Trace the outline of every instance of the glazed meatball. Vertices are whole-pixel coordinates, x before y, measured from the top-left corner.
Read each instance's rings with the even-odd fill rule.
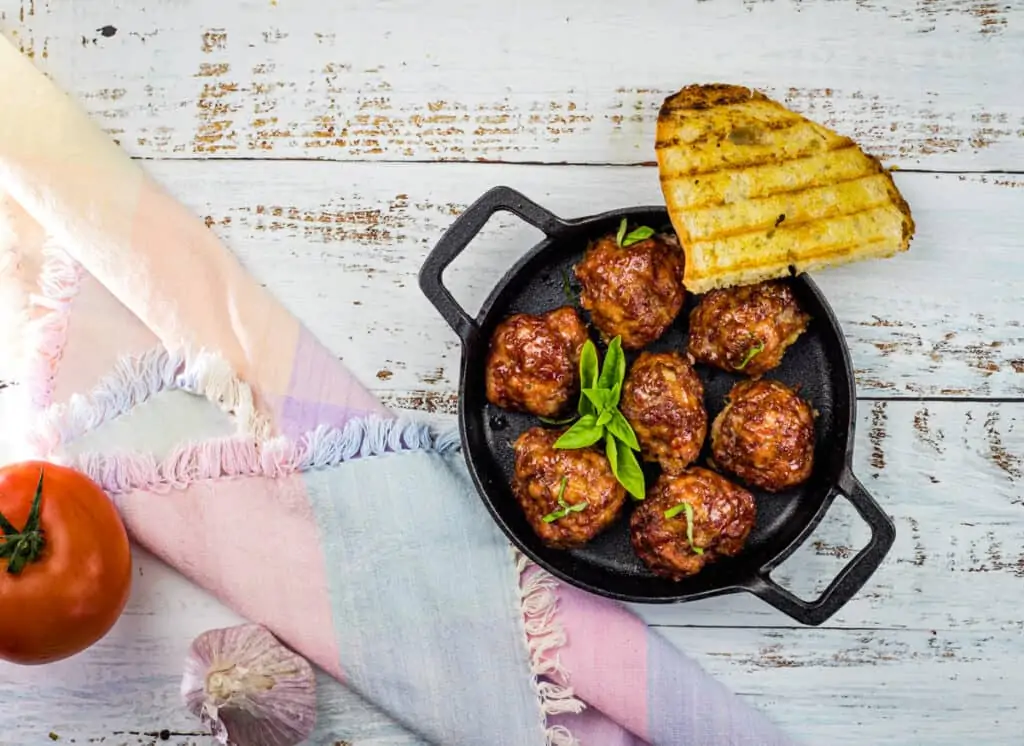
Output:
[[[624,248],[619,246],[616,235],[601,237],[589,247],[584,257],[575,267],[575,273],[581,285],[580,301],[606,341],[621,335],[624,349],[639,349],[659,338],[676,318],[682,307],[685,293],[682,281],[684,262],[683,254],[678,247],[663,237],[656,235]]]
[[[540,315],[520,313],[511,316],[500,323],[492,336],[485,371],[486,396],[489,402],[498,407],[553,418],[560,414],[579,396],[579,366],[582,348],[588,337],[587,329],[575,308],[565,306]]]
[[[617,481],[604,454],[594,448],[572,449],[554,449],[554,443],[564,431],[535,427],[524,432],[514,443],[515,465],[513,492],[534,531],[546,545],[556,548],[566,548],[583,545],[600,533],[615,521],[624,505],[626,494],[625,488]]]
[[[688,350],[695,360],[732,372],[740,371],[755,379],[779,365],[786,351],[806,329],[811,317],[801,309],[789,285],[781,281],[768,281],[762,283],[709,291],[690,313],[690,333]]]
[[[756,507],[752,494],[716,473],[700,467],[695,467],[679,475],[661,475],[649,490],[646,498],[634,511],[630,519],[631,542],[637,556],[657,575],[677,580],[697,574],[707,564],[723,556],[734,556],[741,551],[755,523]],[[691,507],[692,527],[688,528],[690,520],[686,505]],[[689,542],[688,531],[692,533],[693,543]]]
[[[666,473],[679,474],[698,457],[707,433],[708,419],[703,403],[704,392],[702,383],[689,360],[676,352],[660,353],[643,352],[636,360],[625,380],[620,401],[620,410],[632,427],[641,447],[642,459],[659,463]]]
[[[800,484],[810,476],[813,465],[815,435],[814,414],[811,405],[785,384],[774,380],[763,379],[758,381],[743,381],[735,385],[729,395],[726,406],[714,420],[711,431],[712,455],[717,466],[734,475],[747,484],[771,492],[778,492]]]

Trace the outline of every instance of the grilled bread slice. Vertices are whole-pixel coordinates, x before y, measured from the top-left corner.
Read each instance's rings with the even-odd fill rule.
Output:
[[[915,228],[909,207],[879,160],[864,153],[853,141],[803,117],[757,91],[736,85],[690,85],[664,100],[657,122],[656,151],[662,189],[673,226],[686,253],[684,284],[690,292],[702,293],[715,288],[740,285],[865,259],[888,257],[907,250]]]

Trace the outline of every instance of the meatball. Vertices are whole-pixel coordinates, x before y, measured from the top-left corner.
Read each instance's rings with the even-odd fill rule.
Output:
[[[579,393],[579,366],[582,348],[588,338],[587,328],[573,307],[565,306],[540,315],[520,313],[511,316],[500,323],[492,336],[485,371],[486,396],[489,402],[498,407],[546,417],[555,417],[563,412]]]
[[[802,310],[789,284],[774,280],[756,284],[713,290],[704,295],[690,314],[690,332],[688,350],[695,360],[732,372],[740,371],[755,379],[779,365],[786,351],[806,329],[811,317]]]
[[[775,380],[763,379],[758,381],[743,381],[735,385],[730,392],[726,406],[715,419],[711,429],[712,455],[717,466],[734,475],[747,484],[771,492],[778,492],[800,484],[810,476],[813,465],[815,436],[814,415],[811,405],[785,384]]]
[[[697,574],[707,564],[723,556],[736,556],[742,549],[756,521],[756,505],[751,493],[714,472],[700,467],[694,467],[679,475],[661,475],[649,490],[646,498],[633,512],[630,522],[631,543],[637,556],[657,575],[677,580]]]
[[[679,474],[697,458],[707,434],[708,418],[703,402],[703,386],[691,363],[676,352],[660,353],[642,352],[632,367],[623,385],[619,408],[632,427],[640,444],[642,457],[645,461],[656,462],[669,474]]]
[[[656,235],[623,248],[618,243],[615,235],[601,237],[589,247],[584,257],[575,267],[574,271],[581,285],[580,303],[590,314],[594,324],[607,341],[621,334],[623,349],[639,349],[659,338],[676,318],[682,307],[685,294],[683,283],[684,256],[679,247]]]
[[[534,531],[546,545],[556,548],[568,548],[585,544],[614,522],[622,510],[626,496],[625,488],[617,481],[604,454],[594,448],[572,449],[555,449],[554,444],[563,431],[534,427],[524,432],[514,443],[515,468],[512,486],[514,495]]]

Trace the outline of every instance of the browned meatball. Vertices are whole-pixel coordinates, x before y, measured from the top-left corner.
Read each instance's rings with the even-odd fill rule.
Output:
[[[579,395],[579,366],[582,348],[588,337],[586,326],[575,309],[565,306],[540,315],[514,314],[500,323],[492,336],[485,372],[487,400],[496,406],[546,417],[555,417],[564,411]]]
[[[607,341],[621,334],[623,349],[639,349],[658,339],[675,319],[682,307],[685,294],[683,283],[684,256],[678,247],[657,235],[624,248],[619,247],[615,235],[601,237],[589,247],[584,257],[575,267],[575,273],[581,284],[580,302]]]
[[[708,418],[703,403],[703,386],[691,363],[676,352],[660,353],[643,352],[636,360],[625,380],[620,401],[620,411],[633,428],[639,442],[643,460],[659,463],[664,471],[670,474],[679,474],[697,458],[707,434]]]
[[[740,371],[756,379],[780,364],[786,351],[806,329],[811,317],[802,310],[789,285],[780,281],[768,281],[763,283],[709,291],[690,313],[690,331],[688,350],[695,360],[732,372]]]
[[[676,581],[696,574],[707,564],[723,556],[734,556],[741,551],[755,523],[756,507],[752,494],[716,473],[700,467],[694,467],[679,475],[661,475],[649,490],[646,498],[633,512],[630,523],[632,545],[637,556],[656,574]],[[689,515],[685,505],[690,505],[692,517],[692,545],[688,537]]]
[[[718,466],[738,477],[747,484],[772,492],[778,492],[802,483],[812,473],[815,439],[814,416],[811,405],[785,384],[774,380],[764,379],[757,381],[743,381],[735,385],[729,395],[727,405],[713,421],[711,433],[713,459]]]
[[[514,444],[515,462],[513,492],[534,531],[546,545],[557,548],[567,548],[585,544],[615,521],[625,503],[626,491],[616,479],[604,454],[595,448],[573,449],[555,449],[554,444],[563,431],[534,427],[521,434]]]

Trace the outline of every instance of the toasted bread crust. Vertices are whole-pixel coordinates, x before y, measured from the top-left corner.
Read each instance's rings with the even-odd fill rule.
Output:
[[[863,152],[853,141],[784,107],[756,90],[733,84],[690,85],[665,99],[659,113],[655,146],[661,183],[670,218],[686,254],[684,284],[690,292],[699,293],[872,258],[888,257],[907,250],[916,229],[909,206],[878,159]]]

